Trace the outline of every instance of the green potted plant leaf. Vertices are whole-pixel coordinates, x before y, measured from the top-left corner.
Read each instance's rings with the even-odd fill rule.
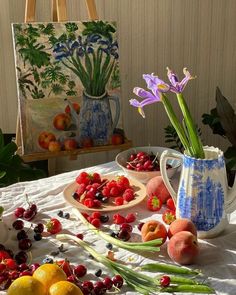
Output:
[[[217,134],[228,140],[231,144],[224,153],[225,161],[226,159],[226,166],[228,171],[236,171],[236,117],[235,112],[233,108],[227,99],[222,94],[219,88],[217,86],[216,91],[216,107],[210,111],[210,114],[202,114],[202,121],[205,125],[209,125],[212,130],[214,134]]]
[[[46,173],[42,170],[33,168],[29,165],[24,163],[21,157],[16,153],[17,149],[17,145],[13,141],[7,144],[4,143],[4,139],[3,134],[0,128],[0,187],[4,187],[17,182],[23,181],[27,181],[41,178],[46,177]]]

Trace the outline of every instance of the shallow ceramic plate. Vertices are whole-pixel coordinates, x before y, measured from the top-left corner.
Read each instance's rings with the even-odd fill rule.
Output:
[[[73,198],[73,195],[76,190],[79,186],[80,185],[75,182],[74,182],[70,184],[65,188],[63,192],[65,200],[71,205],[74,207],[84,211],[98,211],[103,212],[116,211],[129,208],[134,206],[138,204],[143,200],[145,199],[146,195],[146,189],[145,185],[138,181],[134,179],[129,179],[130,184],[134,190],[135,192],[135,198],[131,201],[123,205],[119,206],[114,205],[112,202],[115,199],[112,197],[110,198],[111,202],[104,204],[99,208],[89,208],[85,206],[81,203],[77,201]],[[101,175],[102,180],[103,179],[112,180],[116,180],[117,175]]]

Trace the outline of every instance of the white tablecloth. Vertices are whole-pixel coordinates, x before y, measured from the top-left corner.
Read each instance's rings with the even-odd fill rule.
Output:
[[[41,221],[46,222],[49,218],[54,217],[59,218],[63,225],[63,233],[84,233],[84,240],[91,244],[100,252],[104,254],[107,254],[106,242],[101,239],[90,231],[86,231],[86,227],[81,222],[76,220],[73,215],[69,220],[57,216],[58,211],[71,212],[72,207],[65,202],[63,196],[63,190],[67,185],[75,180],[75,177],[83,170],[78,170],[35,181],[18,183],[5,188],[0,189],[0,195],[1,205],[5,208],[4,217],[5,222],[10,226],[14,220],[13,213],[14,209],[20,206],[26,206],[25,194],[27,194],[31,202],[36,202],[39,212],[33,220],[33,224]],[[207,282],[216,290],[216,294],[221,295],[236,295],[236,212],[229,217],[229,224],[227,228],[220,237],[209,240],[200,240],[200,255],[196,265],[190,266],[193,268],[201,269]],[[89,257],[86,251],[77,246],[64,243],[64,247],[68,250],[64,253],[61,253],[56,259],[67,257],[73,264],[84,264],[89,269],[85,279],[97,280],[94,274],[97,269],[102,268],[104,274],[110,274],[108,270]],[[162,262],[170,262],[164,245],[158,253],[154,256],[146,255],[145,257],[114,247],[115,256],[119,261],[124,260],[134,267],[150,262],[154,260]],[[41,263],[44,258],[59,247],[61,243],[52,236],[37,242],[35,240],[31,249],[33,261]],[[130,209],[129,212],[137,212],[137,217],[138,221],[134,226],[137,234],[138,233],[137,226],[138,222],[154,218],[161,220],[161,214],[153,214],[145,209],[145,203],[143,202],[138,205]],[[97,172],[103,174],[123,174],[114,162],[104,164],[85,169],[82,171],[93,172]],[[10,238],[7,243],[7,247],[11,248],[14,252],[18,251],[17,241],[15,239],[16,233],[12,229]],[[125,287],[122,287],[122,294],[136,294]],[[140,239],[140,236],[133,234],[133,238]],[[122,211],[121,214],[124,215],[128,212]],[[0,294],[6,294],[6,292],[0,291]],[[111,218],[114,213],[109,214]],[[25,224],[30,226],[30,222]]]

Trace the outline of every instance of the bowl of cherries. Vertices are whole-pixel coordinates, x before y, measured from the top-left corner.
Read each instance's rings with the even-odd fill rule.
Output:
[[[136,147],[120,152],[116,157],[116,162],[124,171],[127,175],[143,183],[147,183],[150,179],[156,176],[161,176],[159,159],[163,151],[168,150],[174,151],[174,152],[178,153],[178,151],[169,148],[161,147],[146,146],[144,147]],[[176,159],[169,159],[167,162],[167,173],[170,179],[174,175],[181,164],[181,161]]]

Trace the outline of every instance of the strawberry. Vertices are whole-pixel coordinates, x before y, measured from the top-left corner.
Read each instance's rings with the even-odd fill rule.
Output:
[[[57,219],[56,218],[52,218],[47,222],[46,227],[48,232],[52,234],[56,234],[62,230],[62,226],[61,222]]]
[[[160,210],[162,206],[162,202],[159,197],[158,197],[154,195],[153,195],[149,197],[147,201],[147,206],[148,210],[153,211],[158,211]]]
[[[169,210],[167,210],[162,214],[162,218],[165,223],[169,225],[175,220],[176,220],[176,218],[175,211],[171,210],[167,209]]]
[[[175,211],[176,209],[175,204],[172,198],[169,198],[166,203],[166,205],[168,208],[169,209]]]
[[[126,222],[126,221],[125,217],[119,214],[115,214],[114,216],[113,214],[113,220],[114,224],[122,224]]]
[[[61,267],[64,272],[66,273],[67,277],[71,275],[73,273],[72,270],[70,263],[67,259],[64,260],[56,261],[56,264],[60,267]]]

